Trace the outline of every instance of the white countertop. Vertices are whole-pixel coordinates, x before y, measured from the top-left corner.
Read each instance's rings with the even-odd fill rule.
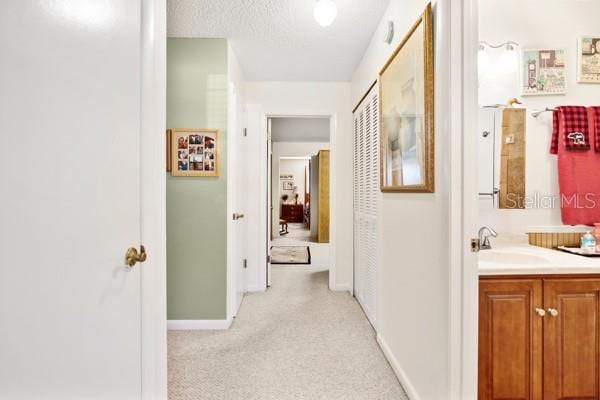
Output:
[[[546,274],[600,274],[600,257],[587,257],[575,255],[556,250],[533,246],[528,244],[526,235],[519,235],[501,236],[491,241],[492,249],[488,250],[482,250],[478,253],[479,257],[479,275],[513,275]]]

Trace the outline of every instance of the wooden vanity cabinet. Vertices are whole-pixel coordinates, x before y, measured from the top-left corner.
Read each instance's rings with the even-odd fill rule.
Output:
[[[478,400],[517,399],[540,400],[542,393],[542,320],[534,309],[543,307],[542,298],[542,282],[538,279],[518,279],[514,280],[481,280],[479,288],[479,361]]]
[[[499,277],[482,277],[480,281],[479,316],[479,375],[478,396],[479,400],[520,399],[568,400],[579,399],[600,400],[600,277],[535,277],[507,279]]]
[[[544,318],[543,334],[544,338],[544,399],[559,400],[584,399],[600,399],[600,351],[599,347],[600,333],[600,279],[578,278],[580,279],[544,279],[544,306],[547,312]]]

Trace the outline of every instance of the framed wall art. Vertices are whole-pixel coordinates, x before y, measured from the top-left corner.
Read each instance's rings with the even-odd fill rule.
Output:
[[[379,74],[380,107],[381,187],[382,192],[434,192],[434,72],[433,49],[433,20],[431,3],[427,8],[396,49]]]
[[[171,172],[171,163],[172,165],[171,158],[171,138],[172,130],[167,128],[166,133],[166,147],[165,145],[166,151],[166,170],[167,172]]]
[[[200,177],[219,176],[219,164],[220,160],[219,153],[219,129],[170,129],[170,152],[171,172],[172,176],[189,176]]]
[[[577,79],[579,83],[600,83],[600,35],[593,37],[583,37],[579,38],[578,47],[578,75]]]
[[[540,50],[536,49],[530,50],[527,49],[523,51],[522,62],[522,95],[561,95],[566,94],[566,80],[565,49]]]
[[[283,190],[294,190],[294,181],[288,180],[284,181],[282,186]]]

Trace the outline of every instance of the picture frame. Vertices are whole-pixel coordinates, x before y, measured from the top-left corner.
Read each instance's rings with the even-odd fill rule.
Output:
[[[534,96],[565,95],[567,92],[567,81],[566,50],[561,48],[555,49],[525,49],[522,51],[521,64],[521,92],[522,96]]]
[[[379,73],[379,109],[381,170],[380,177],[381,192],[431,193],[435,192],[434,108],[433,16],[431,2],[400,43]]]
[[[578,39],[577,54],[577,71],[577,83],[585,83],[600,84],[600,35],[594,36],[583,36]]]
[[[283,187],[282,185],[283,190],[294,190],[294,181],[289,180],[285,180],[284,182],[283,180]]]
[[[176,129],[170,129],[170,148],[168,160],[170,164],[170,171],[172,176],[183,177],[219,177],[220,158],[219,151],[220,145],[218,129],[200,128],[178,128]]]
[[[171,163],[172,165],[171,156],[171,140],[172,130],[167,128],[166,133],[166,147],[165,145],[166,151],[166,159],[165,157],[166,163],[166,172],[171,172]]]

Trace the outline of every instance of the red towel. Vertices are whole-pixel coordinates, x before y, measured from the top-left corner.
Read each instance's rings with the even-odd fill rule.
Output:
[[[593,123],[589,126],[592,126],[595,131],[595,150],[596,152],[600,152],[600,106],[594,106],[589,108],[592,110],[593,119]]]
[[[600,221],[600,180],[596,174],[600,169],[600,155],[593,151],[569,151],[566,140],[561,140],[558,144],[558,172],[562,223],[569,225],[591,225]],[[595,113],[590,107],[588,111],[588,122],[592,133],[588,135],[592,141],[591,145],[597,148],[598,144],[598,138],[600,134],[594,121]],[[558,133],[560,137],[565,137],[565,132],[561,123]]]
[[[590,145],[588,119],[588,113],[585,107],[581,106],[559,106],[553,113],[553,129],[550,153],[557,154],[559,146],[559,141],[563,143],[567,150],[586,150],[590,149]]]

